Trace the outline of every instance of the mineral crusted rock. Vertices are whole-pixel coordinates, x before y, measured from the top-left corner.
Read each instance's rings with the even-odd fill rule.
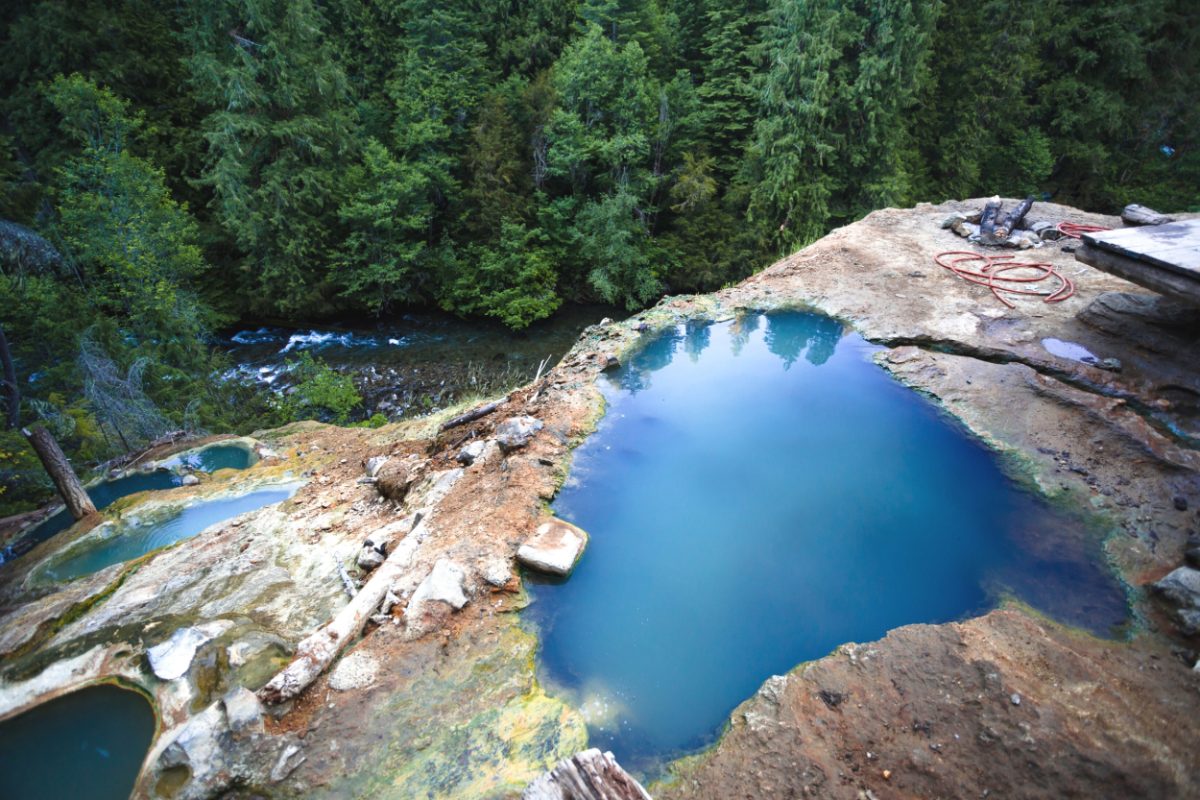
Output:
[[[374,569],[383,563],[386,559],[386,550],[372,545],[369,538],[364,544],[357,557],[356,564],[364,570],[369,571]]]
[[[557,519],[553,519],[539,525],[534,535],[518,549],[517,557],[521,563],[533,569],[561,576],[569,575],[582,554],[589,538],[585,532],[570,523]]]
[[[446,603],[456,610],[463,608],[469,600],[465,592],[465,571],[461,566],[448,559],[442,558],[437,561],[429,575],[417,588],[409,602],[408,611],[410,615],[419,614],[423,606],[428,603],[438,601]]]
[[[481,569],[481,575],[488,584],[494,587],[499,588],[508,584],[512,577],[512,569],[510,560],[499,558],[494,558],[486,562]]]
[[[223,620],[220,620],[192,627],[179,628],[165,641],[148,649],[147,653],[153,673],[162,680],[174,680],[186,674],[199,647],[232,627],[233,623]]]
[[[468,466],[472,464],[483,454],[486,444],[484,440],[475,440],[461,447],[456,456],[456,460],[461,463]]]
[[[1173,610],[1182,632],[1188,635],[1200,635],[1200,570],[1187,566],[1181,566],[1153,584],[1152,588],[1173,606]]]
[[[368,478],[376,478],[383,467],[390,459],[390,456],[373,456],[367,460],[365,467],[365,473]]]
[[[332,689],[339,691],[346,691],[369,686],[375,681],[379,666],[377,661],[367,653],[361,652],[356,652],[350,654],[341,660],[330,675],[329,684]]]
[[[242,735],[250,733],[262,733],[264,729],[262,705],[255,694],[251,691],[243,687],[237,687],[225,695],[222,701],[225,708],[229,728],[236,735]]]
[[[496,440],[504,452],[510,452],[527,445],[534,435],[544,427],[542,421],[527,415],[511,417],[495,429]]]
[[[413,517],[409,516],[401,520],[374,531],[364,541],[356,560],[357,565],[361,568],[368,571],[375,569],[385,561],[389,551],[390,546],[394,539],[411,529],[413,522]]]

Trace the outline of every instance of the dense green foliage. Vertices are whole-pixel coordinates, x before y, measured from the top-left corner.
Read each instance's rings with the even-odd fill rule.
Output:
[[[350,377],[340,374],[328,366],[318,361],[311,354],[304,352],[296,359],[287,362],[294,379],[294,386],[275,400],[286,418],[293,419],[316,419],[344,424],[348,421],[350,414],[362,401]]]
[[[246,426],[306,412],[341,417],[350,411],[333,378],[311,364],[317,395],[287,408],[210,378],[222,366],[204,342],[209,329],[245,316],[306,318],[425,304],[522,328],[568,302],[598,300],[637,309],[667,292],[707,290],[742,278],[771,259],[881,205],[981,195],[1031,193],[1103,211],[1137,200],[1167,210],[1200,207],[1200,7],[1191,0],[1134,0],[1104,4],[1070,0],[749,0],[472,0],[468,2],[333,0],[15,0],[0,22],[0,218],[42,235],[62,258],[17,258],[0,246],[0,322],[12,345],[23,396],[22,419],[57,419],[71,452],[95,461],[166,425]]]

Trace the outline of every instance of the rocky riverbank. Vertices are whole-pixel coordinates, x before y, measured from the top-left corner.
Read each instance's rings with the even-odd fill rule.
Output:
[[[937,225],[948,213],[977,206],[978,201],[875,212],[731,289],[701,297],[671,298],[630,320],[589,327],[558,366],[477,421],[438,431],[452,413],[371,430],[305,424],[255,435],[274,452],[246,471],[116,504],[110,513],[124,516],[294,479],[306,482],[291,500],[226,521],[195,538],[60,587],[29,579],[63,542],[51,542],[0,572],[0,717],[93,681],[118,679],[139,686],[155,699],[162,726],[135,791],[137,797],[508,797],[587,742],[582,715],[537,686],[534,665],[535,639],[516,618],[525,600],[515,562],[518,549],[546,520],[546,504],[566,477],[572,450],[604,411],[594,379],[649,331],[691,319],[733,319],[743,312],[808,306],[840,318],[880,345],[879,364],[916,390],[927,393],[1005,457],[1015,477],[1060,503],[1084,511],[1109,533],[1108,556],[1130,584],[1137,622],[1127,642],[1102,641],[1013,606],[955,625],[901,627],[877,643],[852,645],[770,681],[736,713],[717,747],[675,766],[675,778],[650,789],[654,797],[1183,796],[1197,793],[1200,674],[1193,671],[1195,640],[1184,638],[1179,612],[1140,588],[1179,567],[1200,507],[1200,454],[1195,449],[1200,378],[1192,354],[1198,331],[1186,315],[1163,317],[1136,287],[1086,267],[1054,244],[1036,254],[1072,276],[1078,295],[1058,305],[1022,298],[1013,310],[933,264],[934,254],[963,244]],[[406,557],[389,606],[331,669],[292,702],[266,706],[253,694],[289,661],[298,642],[347,604],[340,564],[360,584],[371,575],[357,564],[367,538],[390,554],[403,544]],[[1076,343],[1120,370],[1054,355],[1047,339]],[[500,447],[497,427],[520,415],[534,418],[528,436]],[[1118,221],[1046,204],[1039,214],[1094,225]]]

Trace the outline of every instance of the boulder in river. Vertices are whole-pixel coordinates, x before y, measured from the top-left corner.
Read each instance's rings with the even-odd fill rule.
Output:
[[[534,435],[544,427],[542,421],[527,415],[521,415],[510,418],[499,425],[495,430],[496,440],[504,452],[510,452],[527,445]]]
[[[534,535],[518,549],[518,560],[526,566],[536,570],[562,576],[569,575],[581,556],[588,542],[588,535],[576,526],[559,519],[552,519],[539,525]]]

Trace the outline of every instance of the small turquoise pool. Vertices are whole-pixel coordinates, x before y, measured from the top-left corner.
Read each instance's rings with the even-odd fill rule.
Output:
[[[0,723],[0,797],[13,800],[128,800],[155,732],[155,717],[150,704],[136,692],[105,685],[80,690],[40,705],[23,714]]]
[[[300,488],[301,484],[296,483],[250,492],[241,496],[204,501],[188,507],[169,519],[142,525],[131,522],[121,523],[115,532],[101,544],[89,548],[72,557],[44,569],[41,576],[48,580],[63,581],[90,574],[113,564],[130,560],[192,536],[231,517],[288,499]]]
[[[211,473],[221,469],[229,469],[242,470],[252,465],[256,459],[250,448],[239,444],[216,444],[183,453],[162,463],[167,467],[174,468],[181,466],[193,471]]]
[[[86,489],[97,509],[101,510],[122,498],[139,492],[173,488],[182,485],[182,475],[167,469],[159,469],[152,472],[132,474],[118,479],[100,482]],[[238,445],[215,445],[185,453],[168,463],[186,465],[191,471],[212,472],[223,468],[244,469],[253,463],[253,454],[248,448]],[[0,565],[22,555],[53,536],[69,528],[76,520],[63,508],[48,518],[0,552]]]
[[[567,581],[532,583],[529,616],[541,632],[540,675],[551,689],[567,695],[589,718],[591,742],[636,769],[651,770],[655,762],[711,743],[731,711],[768,677],[825,655],[842,643],[871,641],[904,624],[955,620],[985,612],[1010,594],[1061,620],[1104,634],[1116,631],[1128,618],[1125,590],[1105,566],[1097,537],[1078,521],[1019,488],[1003,474],[995,456],[918,394],[899,385],[869,360],[874,348],[832,319],[802,312],[747,317],[736,323],[688,325],[653,340],[605,383],[608,410],[597,431],[577,450],[569,481],[554,502],[554,511],[591,533],[591,545]]]

